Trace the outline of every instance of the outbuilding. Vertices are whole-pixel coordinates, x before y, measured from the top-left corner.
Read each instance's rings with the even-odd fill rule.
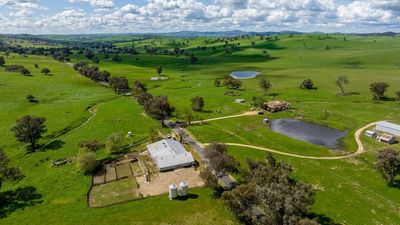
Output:
[[[377,123],[376,128],[375,130],[379,132],[387,133],[396,136],[400,136],[400,125],[384,121],[382,121]]]
[[[147,145],[148,152],[158,168],[161,172],[194,165],[195,161],[191,153],[186,151],[186,150],[181,143],[175,140],[171,139],[166,139]]]
[[[377,135],[377,133],[375,131],[367,130],[365,133],[366,136],[369,137],[375,138]]]
[[[238,103],[245,103],[245,100],[243,99],[236,99],[235,102]]]
[[[396,143],[396,140],[394,136],[392,135],[386,134],[382,134],[384,135],[380,135],[376,138],[381,142],[383,142],[388,144],[392,144]]]

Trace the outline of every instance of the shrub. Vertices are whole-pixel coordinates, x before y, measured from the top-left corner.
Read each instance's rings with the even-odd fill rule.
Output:
[[[124,137],[122,133],[123,132],[117,132],[119,133],[114,133],[108,136],[107,138],[106,147],[110,154],[111,153],[116,153],[120,152],[124,141]]]
[[[97,162],[95,154],[92,152],[80,152],[77,157],[77,161],[76,161],[78,169],[81,171],[86,174],[90,174],[94,170],[97,165]]]
[[[91,139],[93,140],[83,140],[79,142],[78,146],[81,148],[94,152],[99,150],[105,147],[105,144],[95,139]]]
[[[300,86],[301,88],[306,89],[313,89],[314,85],[311,79],[308,79],[304,80]]]

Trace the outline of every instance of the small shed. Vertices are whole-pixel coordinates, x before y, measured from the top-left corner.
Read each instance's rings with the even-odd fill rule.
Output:
[[[367,130],[365,133],[366,136],[369,137],[375,138],[377,135],[377,133],[375,131]]]
[[[387,144],[392,144],[396,143],[396,140],[394,136],[389,134],[385,134],[378,136],[377,140],[378,139],[380,142],[389,143]]]
[[[239,104],[244,103],[247,102],[243,99],[237,99],[236,98],[235,103],[241,103]]]

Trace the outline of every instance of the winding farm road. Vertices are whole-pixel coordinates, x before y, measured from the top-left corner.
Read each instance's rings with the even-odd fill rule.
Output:
[[[58,136],[46,143],[41,146],[41,149],[47,146],[57,140],[62,136],[66,134],[71,133],[76,130],[79,129],[84,126],[92,120],[95,115],[96,117],[96,111],[94,111],[94,108],[98,105],[94,105],[88,109],[88,112],[91,114],[90,117],[81,124],[79,126],[75,127],[72,129]]]
[[[225,145],[249,148],[253,149],[260,150],[277,154],[294,157],[299,158],[307,159],[326,160],[336,160],[352,158],[360,155],[364,153],[365,149],[361,140],[360,137],[363,131],[369,127],[376,125],[377,122],[372,122],[357,130],[354,135],[358,146],[358,148],[355,152],[348,154],[340,156],[309,156],[294,154],[271,149],[263,147],[256,146],[237,143],[224,143]],[[209,143],[206,143],[202,145],[209,145]]]
[[[256,111],[246,111],[248,112],[243,112],[245,113],[235,115],[227,116],[220,117],[208,119],[198,121],[194,121],[190,123],[192,124],[198,124],[206,122],[219,120],[226,119],[234,118],[238,117],[249,116],[258,115],[258,112]]]

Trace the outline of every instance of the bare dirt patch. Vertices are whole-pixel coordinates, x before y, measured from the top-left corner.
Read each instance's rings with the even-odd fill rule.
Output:
[[[158,173],[151,176],[151,181],[147,183],[143,177],[135,177],[139,185],[139,192],[145,196],[152,196],[159,195],[164,193],[168,193],[168,186],[171,184],[178,184],[182,181],[185,181],[189,186],[189,188],[194,187],[199,187],[205,185],[199,175],[200,171],[193,168],[184,168],[171,171]]]

